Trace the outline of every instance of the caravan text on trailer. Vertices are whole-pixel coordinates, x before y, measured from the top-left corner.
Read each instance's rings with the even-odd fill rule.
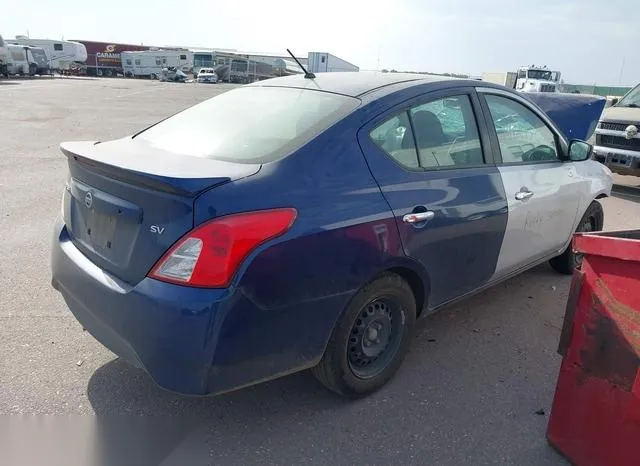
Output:
[[[121,53],[125,51],[141,51],[150,49],[150,47],[141,45],[115,43],[109,42],[101,42],[82,40],[76,40],[85,46],[87,51],[86,71],[87,75],[94,76],[102,76],[111,77],[123,74],[121,58]]]

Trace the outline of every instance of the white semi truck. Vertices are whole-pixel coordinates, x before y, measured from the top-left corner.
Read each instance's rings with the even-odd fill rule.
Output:
[[[537,92],[559,92],[559,85],[561,74],[560,72],[548,69],[547,66],[538,66],[533,65],[529,66],[522,66],[515,72],[482,73],[482,80],[498,84],[524,92],[528,93]]]

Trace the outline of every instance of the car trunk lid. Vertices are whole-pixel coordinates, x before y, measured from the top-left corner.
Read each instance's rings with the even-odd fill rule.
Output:
[[[172,244],[193,228],[193,207],[195,198],[202,192],[220,185],[257,173],[261,165],[226,162],[202,158],[183,156],[160,150],[134,138],[127,138],[104,143],[90,142],[62,143],[61,150],[67,156],[70,176],[65,190],[63,202],[63,216],[71,239],[78,249],[104,270],[119,278],[132,284],[139,282]]]

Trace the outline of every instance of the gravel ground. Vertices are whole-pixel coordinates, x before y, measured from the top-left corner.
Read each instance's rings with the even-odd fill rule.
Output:
[[[159,390],[141,371],[128,367],[81,329],[50,284],[49,246],[52,223],[58,211],[67,166],[57,146],[64,140],[105,139],[123,136],[205,98],[228,89],[228,85],[177,84],[117,79],[59,79],[0,82],[0,219],[3,235],[0,244],[0,414],[148,415],[160,420],[165,415],[197,418],[187,434],[177,435],[162,454],[160,437],[136,444],[136,450],[154,449],[159,456],[169,455],[162,464],[435,464],[439,465],[482,464],[548,465],[565,464],[544,440],[548,416],[535,413],[550,410],[560,359],[556,351],[570,279],[556,274],[546,264],[421,321],[411,352],[393,382],[372,397],[356,402],[345,402],[320,387],[309,374],[303,373],[214,398],[183,398]],[[640,223],[640,196],[628,188],[604,201],[607,229],[637,228]],[[618,182],[630,186],[640,184],[636,178],[617,177]]]

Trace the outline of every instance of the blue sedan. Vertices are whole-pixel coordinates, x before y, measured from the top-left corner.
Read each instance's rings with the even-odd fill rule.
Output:
[[[176,393],[201,395],[221,393],[309,368],[326,387],[348,397],[364,396],[382,387],[397,372],[408,348],[416,319],[548,260],[559,273],[571,273],[581,262],[570,246],[573,232],[602,229],[604,214],[598,199],[611,194],[611,172],[591,158],[592,147],[584,142],[600,115],[604,101],[578,96],[546,96],[537,102],[521,93],[484,82],[391,73],[326,73],[313,77],[294,76],[268,80],[234,89],[195,105],[129,137],[105,142],[91,141],[62,143],[69,170],[52,247],[52,285],[60,292],[77,320],[101,343],[128,362],[144,369],[159,386]]]

